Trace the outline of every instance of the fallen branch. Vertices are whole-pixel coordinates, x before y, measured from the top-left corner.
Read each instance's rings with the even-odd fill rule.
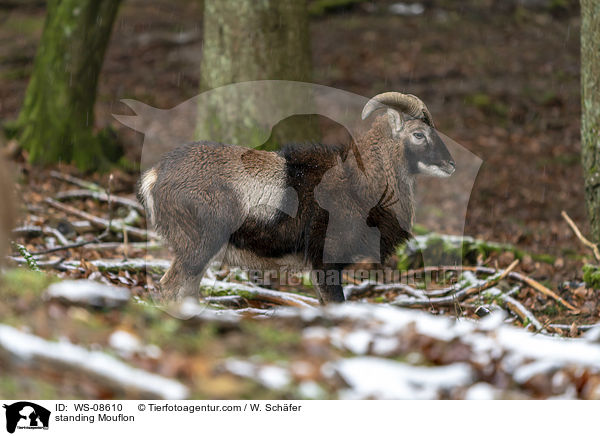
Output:
[[[43,250],[30,253],[36,255],[43,255],[70,249],[82,247],[93,243],[97,243],[101,241],[100,237],[98,237],[88,241],[82,241],[75,243],[68,244]]]
[[[215,322],[221,325],[238,328],[241,319],[249,317],[258,317],[262,318],[270,316],[274,314],[274,310],[270,309],[262,309],[249,307],[238,309],[224,309],[216,310],[198,302],[192,298],[185,298],[175,310],[166,310],[170,315],[187,321],[206,322]]]
[[[398,298],[398,299],[391,303],[401,307],[416,307],[437,306],[444,306],[453,305],[461,301],[474,294],[478,294],[484,290],[494,286],[503,279],[515,268],[519,261],[515,260],[506,269],[496,273],[482,283],[470,287],[459,289],[455,292],[447,296],[422,299],[417,298],[407,299]]]
[[[117,232],[127,231],[128,234],[137,238],[145,240],[150,239],[157,239],[158,235],[154,232],[133,227],[117,222],[110,223],[110,221],[93,215],[70,206],[66,205],[51,198],[46,198],[45,202],[56,209],[83,219],[88,221],[100,228],[107,229]]]
[[[156,259],[147,261],[143,259],[116,260],[110,259],[98,259],[84,262],[87,265],[92,265],[100,271],[116,272],[123,271],[138,272],[150,270],[152,272],[159,274],[164,273],[170,266],[171,262],[163,259]],[[53,268],[62,271],[80,269],[84,268],[83,262],[75,260],[47,260],[41,261],[36,258],[37,265],[41,268]],[[18,264],[25,264],[28,262],[22,257],[16,257],[10,256],[9,259]]]
[[[87,198],[91,198],[97,201],[105,202],[109,202],[109,197],[105,192],[101,192],[89,190],[76,190],[64,191],[57,193],[54,197],[59,200],[66,200]],[[110,197],[111,202],[134,209],[141,213],[144,213],[144,208],[138,201],[124,197],[112,195]]]
[[[529,277],[525,276],[515,273],[515,278],[524,283],[543,294],[555,300],[568,309],[575,313],[579,313],[579,310],[552,291],[540,283]]]
[[[549,323],[548,328],[567,331],[571,331],[574,327],[577,331],[582,332],[588,331],[592,329],[599,328],[600,328],[600,323],[595,323],[597,324],[578,325],[560,324],[550,324]]]
[[[543,331],[543,326],[531,312],[525,308],[525,306],[517,300],[497,289],[490,289],[486,293],[495,299],[499,299],[507,309],[517,315],[524,325],[532,325],[536,331]]]
[[[533,279],[516,272],[510,272],[507,277],[507,278],[527,285],[547,296],[553,299],[574,313],[579,313],[579,310],[552,291],[540,283]],[[494,274],[498,271],[490,267],[478,266],[447,265],[445,266],[435,266],[422,268],[418,270],[413,270],[405,272],[407,276],[414,275],[421,273],[426,273],[452,271],[463,271],[461,270],[471,271],[478,274]]]
[[[106,191],[104,188],[97,184],[72,176],[68,174],[64,174],[54,170],[50,172],[50,176],[54,178],[65,182],[70,183],[81,188],[92,191],[105,193]]]
[[[88,220],[81,220],[77,221],[74,221],[68,222],[79,235],[87,233],[91,231],[95,228]]]
[[[576,224],[572,220],[564,210],[561,213],[562,216],[567,222],[579,240],[586,246],[591,249],[597,262],[600,262],[600,251],[597,244],[593,243],[583,236]]]
[[[301,307],[319,306],[318,302],[315,298],[292,293],[277,291],[256,286],[251,286],[233,282],[227,282],[210,279],[206,277],[202,279],[201,286],[205,288],[221,289],[249,300],[260,300],[282,305]],[[80,261],[75,260],[49,261],[37,261],[39,268],[49,267],[61,270],[83,269],[86,265],[90,265],[101,271],[113,272],[126,271],[134,272],[149,271],[159,274],[164,273],[171,265],[170,261],[162,259],[147,260],[141,259],[118,260],[108,259],[85,261],[85,265]],[[28,262],[23,257],[9,257],[20,265]]]
[[[248,308],[243,308],[235,310],[235,312],[242,315],[243,316],[250,315],[251,317],[262,318],[272,316],[274,312],[272,309],[258,309],[260,308],[246,307]]]
[[[317,299],[310,297],[292,293],[277,291],[256,286],[251,286],[238,283],[221,281],[203,278],[201,282],[201,287],[221,289],[249,300],[259,300],[277,304],[298,307],[310,307],[319,305]]]
[[[162,243],[155,241],[148,242],[130,242],[126,244],[123,242],[102,242],[87,244],[85,247],[86,249],[99,251],[110,250],[124,250],[126,246],[127,249],[140,250],[155,250],[163,247]]]
[[[57,229],[48,226],[44,226],[43,231],[46,235],[47,234],[54,236],[58,241],[61,245],[67,245],[69,244],[69,240],[64,236],[64,234]]]
[[[427,298],[424,292],[416,289],[406,284],[398,283],[382,284],[366,281],[357,285],[353,284],[344,287],[344,294],[346,299],[353,297],[358,297],[370,292],[395,292],[404,293],[416,298],[423,299]]]
[[[204,298],[203,301],[207,304],[215,304],[223,306],[232,307],[242,307],[245,303],[245,299],[238,295],[227,295],[223,296],[209,296]]]
[[[12,233],[16,235],[27,235],[36,236],[44,234],[53,236],[63,245],[69,244],[68,239],[59,230],[49,226],[31,226],[27,225],[25,226],[21,226],[13,229]]]

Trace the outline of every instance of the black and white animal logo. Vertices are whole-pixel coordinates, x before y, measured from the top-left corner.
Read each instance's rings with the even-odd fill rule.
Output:
[[[6,429],[8,433],[14,433],[16,429],[48,429],[51,412],[45,408],[34,403],[25,401],[21,401],[8,405],[4,404],[6,419]]]

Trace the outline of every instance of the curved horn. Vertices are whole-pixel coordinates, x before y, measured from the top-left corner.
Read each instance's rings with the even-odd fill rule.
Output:
[[[430,112],[422,101],[417,97],[411,94],[404,94],[397,92],[388,92],[379,94],[370,99],[364,107],[362,113],[362,120],[366,119],[370,114],[386,105],[397,108],[402,112],[412,117],[420,119],[432,127],[434,127],[433,121]]]

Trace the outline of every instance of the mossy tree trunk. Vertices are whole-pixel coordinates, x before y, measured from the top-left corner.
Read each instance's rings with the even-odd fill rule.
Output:
[[[586,202],[593,236],[596,241],[600,241],[600,3],[596,0],[581,0],[581,7],[582,20],[581,37],[582,114],[582,161],[584,173]]]
[[[306,0],[204,0],[204,34],[203,57],[201,65],[201,90],[204,91],[229,84],[253,80],[288,80],[309,82],[311,78],[311,61]],[[307,136],[313,138],[318,135],[314,118],[294,117],[284,124],[277,125],[277,141],[287,141],[303,139]],[[237,143],[247,144],[253,125],[252,115],[235,125],[228,124],[220,112],[217,124],[224,126]],[[239,110],[249,114],[256,114],[254,102],[258,99],[278,97],[257,94],[248,94],[240,103]]]
[[[41,39],[35,59],[33,72],[28,86],[23,106],[17,122],[19,140],[22,147],[28,151],[30,162],[44,164],[63,161],[72,162],[82,169],[94,169],[106,160],[101,140],[93,134],[94,120],[94,106],[99,75],[115,18],[121,0],[48,0],[47,5],[47,15]]]

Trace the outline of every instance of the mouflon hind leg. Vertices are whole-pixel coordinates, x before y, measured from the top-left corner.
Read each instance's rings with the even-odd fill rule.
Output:
[[[175,253],[175,259],[171,267],[163,277],[160,282],[162,290],[162,298],[170,300],[183,298],[188,296],[193,297],[200,297],[200,285],[202,278],[208,267],[210,262],[219,252],[227,242],[228,232],[222,231],[215,231],[204,236],[197,235],[195,239],[187,238],[185,244],[172,243]]]
[[[192,268],[188,265],[184,265],[177,257],[169,269],[160,280],[161,294],[161,299],[167,301],[173,301],[188,296],[198,296],[200,289],[200,283],[206,268]]]
[[[212,216],[209,209],[202,204],[194,206],[187,201],[183,207],[175,202],[175,206],[171,210],[171,217],[167,218],[166,214],[157,217],[158,226],[175,255],[175,259],[171,267],[161,280],[162,299],[179,299],[189,296],[197,298],[200,294],[200,282],[210,262],[226,244],[234,227],[230,219]],[[161,228],[161,222],[167,223],[164,228]],[[229,216],[234,216],[232,211]]]

